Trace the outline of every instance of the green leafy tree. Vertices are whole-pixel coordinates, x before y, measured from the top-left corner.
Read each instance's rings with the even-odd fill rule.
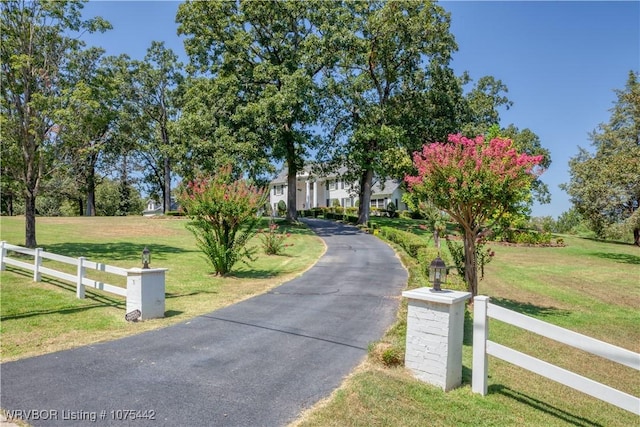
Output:
[[[499,123],[499,108],[505,107],[507,110],[514,104],[507,98],[508,88],[501,80],[491,76],[482,76],[476,83],[470,91],[465,95],[464,116],[464,122],[460,132],[464,135],[471,138],[477,135],[484,135],[489,133],[491,127]],[[461,84],[464,85],[470,84],[471,80],[466,72],[461,79]]]
[[[53,147],[60,125],[53,120],[53,112],[57,105],[62,87],[61,74],[70,55],[76,52],[83,45],[79,38],[71,36],[74,32],[104,30],[111,26],[100,18],[81,20],[82,3],[75,1],[32,1],[8,0],[0,3],[1,22],[0,33],[1,40],[0,47],[0,91],[2,95],[0,107],[3,128],[2,143],[18,147],[11,151],[10,162],[3,164],[3,172],[11,173],[21,184],[25,208],[25,246],[36,247],[36,200],[53,158]]]
[[[473,296],[477,295],[478,287],[476,242],[482,230],[491,226],[491,221],[498,221],[503,215],[518,212],[525,208],[530,196],[531,185],[540,171],[538,167],[543,157],[517,153],[511,140],[496,138],[486,142],[482,136],[471,139],[458,135],[449,136],[449,144],[433,143],[424,146],[422,152],[416,152],[414,156],[414,165],[419,173],[415,176],[407,176],[405,179],[413,193],[423,200],[429,200],[438,208],[447,213],[463,230],[464,251],[465,263],[464,268],[465,280]]]
[[[144,208],[144,204],[138,191],[131,187],[128,183],[109,179],[104,179],[96,189],[96,203],[97,209],[96,214],[100,216],[124,216],[130,214],[140,214]]]
[[[143,61],[125,62],[121,64],[121,90],[127,93],[127,104],[123,111],[121,131],[125,133],[121,138],[126,138],[126,133],[133,137],[134,141],[123,141],[123,148],[130,148],[139,161],[139,168],[145,182],[149,184],[149,193],[160,194],[165,214],[171,207],[171,184],[174,165],[180,153],[179,142],[176,132],[176,125],[180,110],[179,105],[181,85],[184,79],[182,72],[182,65],[173,51],[165,47],[163,42],[153,41]]]
[[[449,19],[444,10],[433,2],[400,1],[388,2],[346,2],[350,17],[346,26],[350,33],[343,41],[345,47],[337,64],[327,76],[326,88],[328,95],[324,120],[329,126],[330,143],[344,142],[334,150],[334,162],[339,166],[346,166],[349,172],[345,180],[358,182],[359,202],[358,223],[364,224],[368,221],[372,188],[375,180],[394,175],[397,171],[410,166],[407,145],[416,140],[426,140],[428,132],[454,131],[453,119],[459,88],[446,66],[456,45],[449,31]],[[436,117],[442,121],[433,120],[435,128],[426,124]],[[434,91],[442,91],[443,96],[438,100]],[[451,95],[448,103],[444,91]],[[455,83],[453,88],[446,81]]]
[[[76,53],[67,66],[65,76],[65,87],[61,92],[61,104],[54,114],[56,122],[61,124],[59,135],[62,147],[60,151],[64,154],[67,172],[75,178],[78,191],[85,195],[86,205],[84,212],[86,216],[96,216],[96,188],[102,178],[98,170],[105,158],[105,152],[112,148],[113,134],[121,103],[119,93],[109,59],[103,57],[104,49],[90,48]]]
[[[247,243],[256,233],[256,226],[259,220],[258,211],[265,203],[267,195],[265,190],[254,186],[243,180],[234,180],[231,166],[220,168],[216,175],[199,177],[189,182],[182,190],[180,202],[186,214],[191,219],[187,228],[195,235],[198,245],[212,265],[217,275],[227,275],[238,261],[250,260],[253,252],[247,248]]]
[[[313,1],[241,1],[216,1],[212,2],[190,2],[180,5],[178,12],[179,33],[186,36],[185,47],[191,59],[191,66],[211,76],[215,82],[209,87],[224,98],[215,104],[222,110],[224,129],[217,130],[216,138],[205,142],[222,145],[219,151],[237,151],[236,143],[244,144],[249,143],[261,148],[257,154],[285,162],[288,171],[287,218],[294,221],[297,217],[296,204],[296,175],[302,169],[307,149],[313,146],[316,139],[311,128],[316,118],[319,73],[334,59],[336,46],[331,43],[333,32],[339,29],[335,17],[340,8],[339,2]],[[204,96],[211,96],[209,90]]]
[[[579,213],[589,222],[592,229],[598,236],[604,237],[607,227],[625,222],[632,231],[634,244],[640,246],[640,227],[638,209],[640,202],[640,86],[637,72],[630,72],[624,90],[616,90],[617,98],[609,122],[601,124],[598,129],[591,134],[592,145],[596,152],[592,153],[580,146],[578,154],[569,161],[571,181],[561,186],[571,197],[571,201]]]

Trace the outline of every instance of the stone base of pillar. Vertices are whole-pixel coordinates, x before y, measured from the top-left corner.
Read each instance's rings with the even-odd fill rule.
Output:
[[[447,391],[457,387],[461,384],[462,368],[462,350],[464,326],[465,301],[471,297],[471,293],[448,290],[436,291],[426,287],[403,292],[403,296],[409,299],[408,304],[407,334],[406,341],[405,366],[412,371],[417,378],[428,383],[438,386]]]
[[[165,316],[165,273],[168,269],[146,269],[134,268],[127,271],[127,285],[126,313],[130,313],[135,310],[141,310],[140,320],[145,320],[155,318],[161,318]]]

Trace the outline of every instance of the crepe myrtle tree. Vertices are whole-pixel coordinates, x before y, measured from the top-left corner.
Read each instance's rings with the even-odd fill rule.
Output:
[[[241,179],[235,179],[231,166],[223,166],[212,176],[198,176],[182,187],[180,195],[180,203],[187,216],[192,220],[186,226],[195,236],[199,247],[213,267],[217,275],[227,275],[237,261],[251,260],[253,252],[246,247],[247,243],[257,233],[256,226],[259,220],[258,211],[264,206],[267,194],[265,190]]]
[[[489,226],[488,222],[499,220],[505,214],[522,212],[527,209],[531,196],[532,182],[544,171],[540,166],[543,159],[542,155],[535,156],[518,153],[509,139],[503,138],[494,138],[487,142],[483,136],[478,136],[472,139],[457,134],[449,136],[448,143],[433,143],[424,145],[421,152],[414,153],[413,163],[418,173],[415,177],[407,175],[405,179],[411,192],[420,199],[428,200],[451,217],[464,231],[465,281],[473,296],[477,295],[478,289],[476,250],[476,238],[483,228]]]

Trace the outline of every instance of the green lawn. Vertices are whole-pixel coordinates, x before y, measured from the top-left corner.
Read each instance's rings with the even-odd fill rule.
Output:
[[[325,248],[304,226],[291,228],[293,245],[282,258],[262,256],[249,267],[241,265],[233,277],[217,278],[196,249],[192,235],[184,229],[184,219],[108,218],[38,218],[38,241],[46,250],[127,267],[139,266],[140,251],[147,245],[152,251],[152,267],[167,267],[167,318],[137,323],[124,323],[124,299],[88,290],[86,300],[76,300],[73,286],[50,280],[34,284],[29,276],[7,271],[0,274],[0,306],[3,361],[127,335],[177,322],[262,292],[307,269]],[[415,380],[402,366],[384,366],[381,354],[390,354],[402,361],[406,328],[406,303],[402,303],[397,322],[380,342],[372,344],[370,356],[330,398],[308,411],[294,424],[306,426],[625,426],[640,425],[640,417],[491,357],[489,371],[489,394],[484,397],[471,393],[471,313],[467,313],[463,354],[463,386],[448,393]],[[497,255],[486,268],[486,278],[479,284],[480,293],[492,297],[491,302],[640,353],[640,249],[629,245],[563,236],[568,246],[551,248],[520,247],[491,244]],[[493,320],[489,323],[491,339],[640,397],[640,372],[561,345]],[[1,218],[2,239],[20,245],[24,239],[22,218]],[[409,287],[427,286],[415,261],[396,247],[410,273]],[[394,225],[424,235],[412,221],[393,220]]]
[[[74,257],[83,256],[90,260],[127,268],[141,266],[141,252],[146,245],[151,251],[151,266],[168,268],[166,275],[166,318],[134,323],[124,322],[125,298],[88,288],[84,300],[75,298],[75,285],[43,276],[43,282],[35,283],[31,280],[32,273],[22,273],[8,265],[8,271],[0,273],[0,331],[2,335],[1,350],[3,361],[40,354],[137,333],[179,322],[266,291],[301,273],[311,266],[324,251],[324,243],[303,226],[288,226],[291,236],[286,243],[292,243],[282,256],[268,256],[258,252],[256,261],[247,265],[239,263],[232,276],[223,278],[212,275],[212,269],[196,247],[193,235],[185,229],[186,220],[179,218],[154,219],[139,217],[76,217],[72,218],[37,218],[37,243],[46,251]],[[13,244],[24,245],[24,219],[19,217],[1,217],[1,239]],[[100,276],[88,269],[88,277],[125,287],[127,278],[116,276]],[[76,267],[61,265],[58,269],[74,272]],[[257,237],[252,243],[260,246]]]
[[[308,412],[293,425],[300,426],[621,426],[640,425],[640,418],[628,412],[494,358],[489,357],[489,395],[482,397],[471,392],[472,343],[472,315],[467,313],[463,351],[463,386],[448,393],[415,380],[402,366],[386,367],[381,360],[379,348],[394,348],[403,351],[406,328],[406,303],[404,303],[397,322],[377,346],[373,346],[368,359],[331,397]],[[640,353],[640,249],[627,244],[606,243],[563,235],[567,247],[550,248],[491,245],[497,255],[486,268],[486,276],[479,286],[480,294],[489,295],[494,303],[537,318]],[[490,324],[490,339],[578,373],[636,396],[640,396],[640,372],[518,329],[491,319]],[[414,260],[403,254],[403,261],[411,273],[410,287],[425,286],[424,281]],[[400,219],[401,229],[411,225]]]

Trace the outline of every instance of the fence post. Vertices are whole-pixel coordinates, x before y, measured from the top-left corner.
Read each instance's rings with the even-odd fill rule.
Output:
[[[6,242],[1,240],[0,245],[0,271],[5,271],[6,267],[5,264],[6,250]]]
[[[34,267],[33,282],[37,282],[41,281],[41,274],[39,270],[42,263],[42,259],[41,254],[42,248],[36,248],[34,251]]]
[[[76,294],[78,299],[85,299],[85,287],[83,281],[85,274],[85,269],[84,265],[85,257],[78,257],[77,271]]]
[[[487,310],[489,299],[487,296],[476,296],[474,299],[473,338],[472,386],[472,392],[479,393],[484,396],[488,391],[488,358],[486,350],[486,343],[488,335],[488,325]]]

